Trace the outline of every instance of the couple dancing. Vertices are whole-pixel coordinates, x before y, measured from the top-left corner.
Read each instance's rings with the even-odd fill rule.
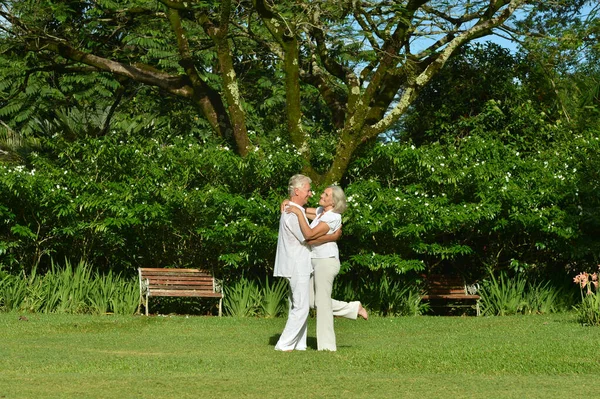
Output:
[[[283,210],[280,220],[278,240],[274,271],[274,276],[287,278],[290,284],[290,306],[287,323],[274,349],[281,351],[305,350],[307,338],[307,321],[310,307],[317,309],[317,350],[337,351],[333,317],[338,316],[354,319],[360,316],[367,320],[368,314],[358,301],[348,303],[332,299],[331,294],[334,279],[340,268],[339,256],[336,241],[341,235],[341,214],[346,208],[346,200],[343,190],[336,186],[328,186],[320,197],[318,208],[304,208],[311,194],[311,179],[298,173],[290,179],[288,187],[289,199],[282,203]],[[313,219],[309,226],[307,218]]]

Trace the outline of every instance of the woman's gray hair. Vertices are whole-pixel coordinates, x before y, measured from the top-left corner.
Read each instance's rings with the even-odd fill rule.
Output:
[[[288,186],[288,193],[291,199],[295,194],[295,190],[296,188],[301,189],[306,183],[310,184],[312,181],[309,177],[301,174],[296,174],[290,178]]]
[[[335,185],[331,185],[327,187],[332,189],[332,193],[333,211],[334,212],[341,214],[347,209],[347,205],[345,193],[341,187]]]

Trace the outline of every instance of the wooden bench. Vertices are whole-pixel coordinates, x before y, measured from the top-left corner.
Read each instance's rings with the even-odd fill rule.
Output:
[[[140,311],[140,307],[144,304],[146,317],[149,313],[149,298],[162,296],[165,297],[198,297],[219,298],[218,313],[220,317],[222,314],[222,301],[223,295],[220,288],[212,274],[206,271],[197,269],[138,268],[140,288],[140,303],[138,307],[138,314]]]
[[[462,278],[458,276],[435,274],[423,276],[425,278],[427,293],[420,298],[425,301],[429,302],[431,308],[440,307],[452,308],[469,307],[475,309],[478,317],[480,314],[480,308],[479,304],[480,296],[476,294],[477,286],[467,286]]]

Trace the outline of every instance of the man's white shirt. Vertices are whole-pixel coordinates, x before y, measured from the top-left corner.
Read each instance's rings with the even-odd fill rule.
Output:
[[[299,225],[298,218],[295,214],[291,213],[283,212],[280,218],[278,241],[274,267],[274,276],[279,277],[292,277],[293,275],[302,276],[310,275],[312,271],[312,266],[310,260],[310,248],[307,244]],[[305,211],[304,208],[290,201],[288,206],[295,206],[301,209],[304,216]]]

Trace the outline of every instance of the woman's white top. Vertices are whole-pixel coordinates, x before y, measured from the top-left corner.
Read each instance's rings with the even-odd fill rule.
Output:
[[[313,228],[317,226],[321,222],[327,223],[329,230],[327,234],[332,234],[339,229],[342,223],[341,215],[330,210],[325,212],[322,206],[316,209],[316,218],[311,222],[310,227]],[[312,246],[311,258],[335,258],[339,260],[339,254],[338,247],[335,241]]]

